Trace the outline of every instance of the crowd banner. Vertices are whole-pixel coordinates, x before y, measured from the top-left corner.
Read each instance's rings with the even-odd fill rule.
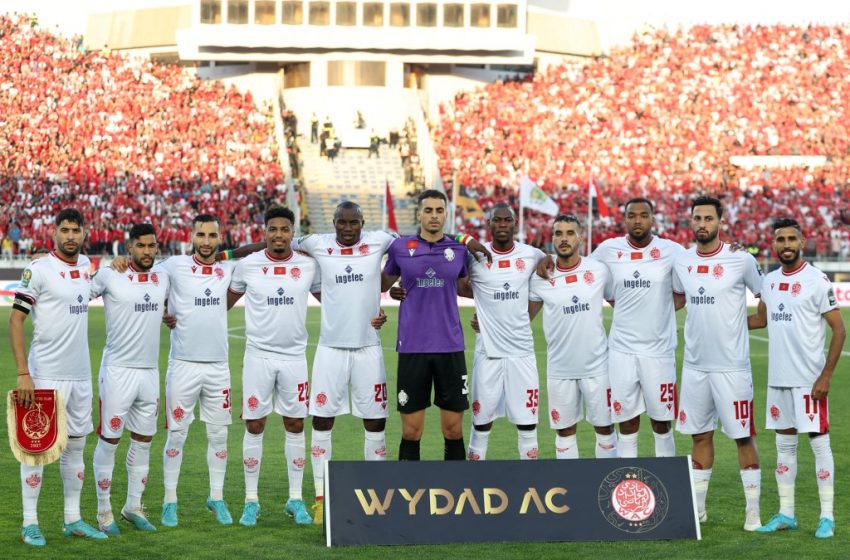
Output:
[[[513,541],[587,541],[701,539],[691,479],[691,461],[689,456],[668,458],[546,460],[534,461],[443,461],[397,462],[331,461],[326,464],[325,527],[327,546],[467,543]]]

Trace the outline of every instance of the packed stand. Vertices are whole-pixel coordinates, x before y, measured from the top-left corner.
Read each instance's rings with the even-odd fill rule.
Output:
[[[5,63],[0,93],[0,235],[11,238],[14,254],[51,247],[49,228],[52,217],[62,206],[76,206],[82,210],[92,229],[87,250],[92,254],[111,253],[121,245],[129,223],[149,219],[158,229],[165,253],[176,252],[187,246],[192,217],[198,212],[217,214],[224,224],[245,224],[227,233],[234,244],[254,235],[251,228],[260,221],[265,206],[279,195],[282,179],[273,132],[271,108],[258,110],[251,97],[213,81],[204,81],[178,67],[110,53],[82,50],[79,39],[67,40],[47,32],[25,16],[0,16],[0,57]]]
[[[516,198],[520,175],[527,174],[553,196],[562,208],[584,216],[587,208],[587,186],[591,178],[614,209],[632,196],[647,196],[657,202],[661,232],[685,244],[691,240],[686,218],[689,200],[698,193],[721,195],[730,213],[726,235],[767,252],[770,236],[763,226],[785,213],[801,219],[811,244],[809,254],[838,255],[847,241],[848,177],[850,173],[850,67],[844,62],[850,46],[850,26],[749,26],[699,26],[673,32],[654,30],[637,35],[630,46],[612,51],[609,57],[565,63],[522,81],[492,83],[480,90],[457,95],[452,105],[443,107],[441,124],[435,129],[435,140],[444,181],[455,172],[469,195],[477,198],[485,210],[496,201]],[[746,169],[730,165],[729,156],[826,156],[823,167],[779,169]],[[527,240],[545,243],[547,216],[527,216]],[[624,232],[618,220],[598,222],[593,243]],[[463,227],[474,232],[475,225],[467,222]]]

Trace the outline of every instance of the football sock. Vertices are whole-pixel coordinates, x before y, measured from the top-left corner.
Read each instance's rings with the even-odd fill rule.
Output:
[[[675,441],[672,429],[666,433],[662,434],[653,432],[655,443],[655,457],[671,457],[675,456]]]
[[[595,458],[617,458],[617,434],[615,430],[610,434],[596,434]]]
[[[579,451],[577,445],[577,436],[575,434],[568,436],[564,436],[556,435],[555,441],[556,449],[556,459],[575,459],[579,458]]]
[[[305,463],[305,436],[303,432],[297,433],[285,432],[285,455],[287,462],[287,468],[289,483],[289,499],[302,499],[303,476]]]
[[[698,513],[703,514],[706,510],[706,501],[710,480],[712,473],[712,469],[698,469],[694,468],[692,471],[694,480],[694,487],[697,503],[697,507]]]
[[[245,502],[258,501],[258,485],[262,460],[263,450],[263,443],[264,433],[254,434],[246,430],[243,436],[243,470],[245,482]]]
[[[399,447],[399,461],[420,461],[420,441],[416,440],[409,440],[402,438]]]
[[[462,437],[458,439],[452,439],[444,438],[444,460],[458,460],[462,461],[465,460],[465,449],[464,440]]]
[[[374,432],[365,430],[364,445],[364,459],[367,461],[386,461],[386,452],[385,431]]]
[[[228,427],[225,425],[220,425],[206,424],[207,440],[208,438],[207,460],[209,473],[210,497],[213,500],[223,500],[223,489],[226,472],[227,460],[227,449]]]
[[[165,493],[164,498],[164,503],[172,503],[177,502],[177,488],[183,456],[183,449],[188,433],[187,429],[177,431],[169,431],[163,452],[163,481]]]
[[[760,469],[741,469],[740,474],[746,501],[746,511],[760,512],[760,499],[761,477],[761,473]]]
[[[518,445],[519,455],[521,460],[536,460],[538,457],[538,441],[536,427],[534,429],[528,430],[517,429],[518,439]]]
[[[126,502],[125,506],[128,511],[138,510],[142,508],[141,499],[144,491],[147,484],[149,472],[151,442],[144,442],[131,439],[130,444],[126,458],[126,464],[128,479],[128,485]]]
[[[23,518],[23,526],[38,524],[37,509],[37,505],[43,478],[43,466],[30,466],[21,464],[20,469],[21,486],[22,490]]]
[[[110,443],[100,438],[98,438],[93,457],[93,471],[96,487],[96,493],[98,501],[98,513],[106,513],[111,511],[111,487],[115,461],[115,457],[118,445]]]
[[[490,430],[484,431],[478,430],[473,426],[471,433],[468,455],[468,460],[485,460],[487,452],[489,437],[491,432]]]
[[[313,428],[311,438],[311,463],[314,482],[315,494],[317,498],[324,496],[324,463],[332,458],[332,430],[322,431]]]
[[[638,441],[639,431],[632,434],[626,434],[620,433],[617,446],[618,456],[621,458],[636,458],[638,454]]]
[[[69,438],[65,449],[60,457],[60,473],[63,481],[64,501],[64,520],[66,524],[72,523],[80,520],[80,498],[83,485],[85,468],[83,456],[86,440],[85,436],[80,438]]]
[[[810,438],[810,444],[815,456],[815,465],[819,498],[820,498],[821,512],[820,517],[823,518],[833,519],[834,485],[834,462],[833,455],[830,444],[830,438],[829,434],[825,434]]]
[[[795,517],[795,483],[797,472],[797,454],[798,436],[781,434],[776,433],[777,465],[775,473],[779,497],[779,513],[788,517]]]

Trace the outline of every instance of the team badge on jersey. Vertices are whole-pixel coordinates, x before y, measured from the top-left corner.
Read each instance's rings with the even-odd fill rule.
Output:
[[[369,253],[369,245],[367,244],[364,244],[360,245],[359,250],[360,255],[368,255]]]
[[[220,280],[224,279],[225,275],[224,271],[221,267],[216,267],[214,270],[216,277]]]
[[[661,256],[661,250],[656,247],[650,251],[650,255],[652,259],[659,259]]]
[[[301,273],[300,268],[296,267],[292,267],[290,271],[290,276],[291,274],[292,279],[296,281],[300,279]]]
[[[594,275],[592,271],[585,271],[583,275],[583,279],[585,283],[589,285],[593,284],[594,280]]]
[[[446,248],[444,251],[444,255],[445,259],[449,262],[453,261],[455,257],[455,254],[452,248]]]
[[[712,273],[715,279],[719,279],[723,276],[724,270],[723,266],[720,264],[718,264],[713,267]]]
[[[791,290],[792,296],[796,297],[796,296],[800,294],[802,289],[802,284],[801,286],[800,282],[796,282],[791,286]]]
[[[521,272],[525,271],[526,267],[524,260],[520,258],[516,260],[515,265],[517,270]]]

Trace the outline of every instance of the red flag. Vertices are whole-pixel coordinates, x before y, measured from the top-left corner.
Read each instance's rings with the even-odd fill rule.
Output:
[[[598,193],[592,177],[592,175],[589,182],[589,197],[591,204],[595,201],[599,217],[606,217],[610,216],[610,211],[603,197]]]
[[[387,226],[389,230],[397,233],[398,232],[391,193],[390,189],[390,185],[388,181],[386,183],[386,195],[385,193],[386,200]]]

